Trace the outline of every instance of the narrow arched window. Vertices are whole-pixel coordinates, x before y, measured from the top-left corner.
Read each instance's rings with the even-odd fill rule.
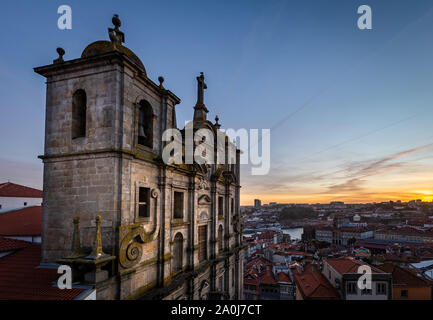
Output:
[[[142,100],[139,107],[138,128],[138,144],[148,147],[153,148],[153,114],[151,105],[146,101]]]
[[[86,123],[87,103],[87,99],[85,91],[81,89],[74,92],[72,103],[72,139],[86,136]]]
[[[218,250],[220,253],[223,249],[223,229],[222,225],[220,225],[218,231]]]
[[[175,272],[180,271],[182,270],[183,260],[183,237],[181,233],[177,233],[174,239],[174,248],[173,252],[174,262],[174,270]]]

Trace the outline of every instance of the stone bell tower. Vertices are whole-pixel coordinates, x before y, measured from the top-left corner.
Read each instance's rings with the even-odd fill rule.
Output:
[[[64,60],[65,49],[57,48],[58,57],[49,65],[35,68],[35,72],[46,78],[46,117],[44,154],[40,156],[44,164],[42,240],[42,263],[59,263],[72,265],[75,281],[96,286],[98,299],[130,299],[146,297],[152,299],[194,299],[208,296],[208,290],[219,291],[218,295],[233,298],[242,298],[242,269],[241,232],[239,226],[239,165],[231,169],[223,166],[210,172],[195,166],[163,164],[161,156],[164,145],[162,136],[165,129],[176,128],[175,106],[181,100],[163,86],[164,78],[159,76],[157,84],[147,77],[146,69],[141,61],[131,50],[124,46],[125,35],[120,29],[122,23],[116,14],[112,20],[114,28],[108,28],[109,41],[97,41],[88,45],[78,59]],[[206,120],[207,110],[203,101],[203,94],[199,95],[195,109],[194,118],[216,132],[219,127]],[[198,79],[199,94],[206,88],[202,74]],[[212,177],[212,191],[200,186]]]

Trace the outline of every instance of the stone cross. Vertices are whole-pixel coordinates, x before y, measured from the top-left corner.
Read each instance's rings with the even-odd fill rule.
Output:
[[[203,72],[201,72],[199,77],[197,77],[198,86],[198,90],[197,103],[198,105],[203,104],[204,104],[204,89],[207,89],[207,86],[205,82],[204,81],[204,76]]]

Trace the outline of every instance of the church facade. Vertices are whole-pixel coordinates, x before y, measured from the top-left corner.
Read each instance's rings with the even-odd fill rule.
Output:
[[[98,299],[242,299],[243,255],[239,205],[240,187],[240,151],[236,150],[236,164],[166,164],[162,158],[162,152],[167,143],[161,137],[167,129],[176,129],[176,106],[181,100],[163,86],[164,78],[158,77],[158,85],[148,78],[143,63],[132,51],[123,45],[124,35],[120,30],[121,22],[116,14],[113,18],[114,28],[108,28],[110,41],[97,41],[87,46],[79,59],[64,61],[64,49],[57,48],[59,56],[52,64],[35,68],[35,72],[46,78],[46,118],[44,155],[40,156],[44,164],[42,238],[42,264],[64,264],[71,267],[74,283],[94,286]],[[197,78],[198,94],[192,125],[195,130],[205,128],[213,132],[216,140],[220,125],[208,120],[203,91],[207,88],[202,74]],[[232,144],[226,139],[224,149]]]

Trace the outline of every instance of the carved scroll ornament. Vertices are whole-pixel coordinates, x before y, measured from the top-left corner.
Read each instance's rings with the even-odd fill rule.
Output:
[[[158,236],[159,226],[159,220],[158,218],[156,202],[160,192],[156,189],[151,189],[151,197],[155,199],[153,222],[152,229],[148,232],[146,232],[143,225],[136,224],[125,226],[120,226],[120,237],[124,236],[120,244],[119,261],[122,267],[127,268],[131,268],[140,261],[143,253],[142,245],[149,242],[153,240]]]

